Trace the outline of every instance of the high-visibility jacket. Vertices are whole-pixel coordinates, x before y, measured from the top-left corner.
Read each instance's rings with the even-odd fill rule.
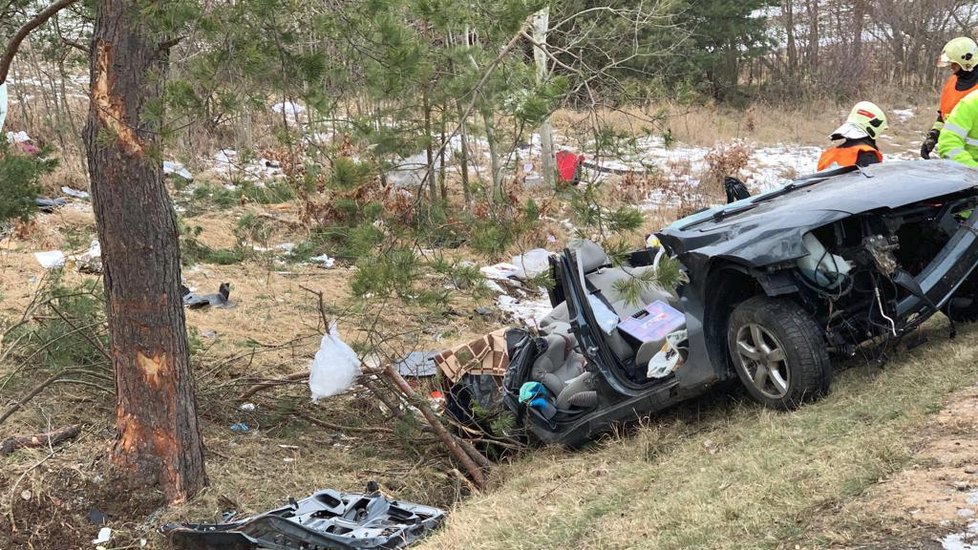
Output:
[[[841,145],[827,149],[822,153],[817,166],[817,171],[852,166],[865,166],[883,161],[883,155],[878,149],[867,143],[857,141],[847,140]]]
[[[968,73],[969,77],[965,80],[961,79],[959,74],[955,73],[946,82],[943,88],[941,96],[938,117],[933,127],[934,129],[941,130],[944,123],[957,103],[971,92],[978,89],[978,79]],[[978,77],[978,72],[974,74]]]
[[[937,146],[938,153],[941,158],[953,160],[967,166],[978,167],[978,90],[971,92],[958,102],[948,117],[940,134]]]

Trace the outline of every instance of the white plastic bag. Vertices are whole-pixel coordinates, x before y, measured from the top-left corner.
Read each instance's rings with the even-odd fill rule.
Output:
[[[361,372],[360,366],[361,362],[355,351],[348,345],[340,339],[335,321],[330,324],[329,331],[323,336],[320,347],[315,356],[310,369],[309,385],[313,401],[342,393],[350,389]]]

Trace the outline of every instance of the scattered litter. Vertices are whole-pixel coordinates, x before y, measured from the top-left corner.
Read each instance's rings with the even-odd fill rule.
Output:
[[[217,332],[213,330],[208,330],[201,333],[201,338],[213,339],[217,337]]]
[[[911,108],[906,109],[894,109],[890,112],[901,122],[905,122],[915,116],[915,111]]]
[[[97,525],[103,525],[107,523],[107,518],[105,514],[101,511],[93,508],[88,510],[87,515],[87,520],[91,523]]]
[[[335,259],[325,254],[311,258],[310,259],[311,261],[316,262],[317,267],[328,269],[332,268],[335,264]]]
[[[188,181],[193,181],[194,177],[192,173],[181,163],[173,161],[163,161],[163,170],[165,175],[176,175]]]
[[[517,278],[523,280],[533,278],[547,272],[550,268],[549,262],[550,252],[545,249],[537,248],[513,257],[512,264],[518,269]]]
[[[377,483],[370,482],[366,494],[343,493],[333,490],[324,490],[298,501],[292,500],[281,508],[233,522],[218,524],[167,524],[160,528],[161,534],[165,535],[176,548],[234,548],[242,550],[257,548],[296,548],[317,547],[321,548],[396,549],[404,548],[424,537],[440,526],[446,514],[440,509],[387,498],[377,488]]]
[[[720,451],[720,447],[717,443],[710,439],[706,439],[703,443],[703,447],[708,453],[712,455],[716,454]]]
[[[238,422],[240,423],[235,423],[230,426],[230,430],[234,432],[244,433],[250,431],[250,427],[245,423]]]
[[[244,403],[239,406],[239,410],[246,411],[252,411],[256,410],[256,405],[253,403],[248,402],[250,403]]]
[[[433,408],[437,411],[443,411],[447,403],[447,399],[445,395],[442,391],[437,390],[433,390],[429,396],[429,402]]]
[[[293,445],[279,444],[278,447],[284,449],[289,449],[296,450],[300,448],[299,446],[295,445]]]
[[[32,497],[32,492],[29,490],[23,490],[21,494],[21,498],[26,501],[29,501]]]
[[[483,316],[488,316],[492,315],[492,310],[484,307],[479,306],[481,307],[476,307],[474,310],[476,314]]]
[[[66,195],[75,198],[86,200],[90,199],[90,193],[82,190],[77,190],[67,186],[62,186],[61,191]]]
[[[218,293],[214,294],[199,295],[192,291],[187,287],[181,284],[181,289],[184,305],[189,309],[200,309],[208,307],[228,308],[234,306],[229,300],[230,284],[226,282],[220,285]]]
[[[309,385],[313,401],[345,392],[351,387],[361,372],[360,366],[361,362],[355,351],[341,339],[338,333],[337,324],[334,322],[330,324],[328,332],[323,336],[320,348],[317,352],[310,368]]]
[[[47,213],[52,213],[55,209],[66,205],[67,201],[63,198],[58,198],[36,197],[35,203],[40,211]]]
[[[400,375],[407,377],[425,377],[434,376],[437,371],[437,366],[435,365],[434,358],[439,353],[434,351],[414,351],[395,363],[395,367]]]
[[[554,309],[545,290],[540,290],[538,294],[534,297],[514,297],[506,294],[500,295],[497,299],[497,305],[499,309],[507,313],[519,322],[529,326],[538,326],[545,316]]]
[[[35,252],[34,255],[39,264],[46,269],[51,269],[63,267],[65,263],[65,256],[63,252],[59,250],[52,250],[54,251]]]
[[[506,338],[506,334],[509,329],[500,329],[481,337],[441,352],[434,357],[434,361],[445,379],[453,385],[467,375],[488,375],[500,378],[504,376],[509,365],[508,348]]]
[[[102,264],[100,244],[98,240],[93,240],[88,250],[81,254],[69,256],[66,259],[68,264],[73,265],[80,273],[97,274],[102,273]]]
[[[504,280],[517,278],[522,272],[517,266],[509,263],[499,263],[489,266],[485,266],[480,268],[481,273],[488,279],[493,280]]]
[[[31,141],[30,136],[24,131],[18,131],[16,132],[7,132],[6,136],[9,143],[15,144],[26,143]]]
[[[668,334],[660,349],[649,361],[647,369],[647,378],[662,378],[675,371],[683,365],[683,357],[680,350],[688,347],[688,333],[685,329]]]
[[[108,527],[104,527],[100,529],[96,538],[92,540],[92,544],[96,545],[108,542],[111,538],[112,533],[112,529]]]

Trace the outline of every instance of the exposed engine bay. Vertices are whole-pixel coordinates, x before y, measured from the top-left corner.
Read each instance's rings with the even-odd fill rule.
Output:
[[[810,254],[798,261],[795,277],[799,284],[799,296],[825,328],[826,338],[833,351],[843,355],[854,355],[859,344],[875,338],[899,338],[917,326],[916,318],[900,311],[899,303],[910,296],[921,300],[931,311],[939,309],[914,281],[949,242],[978,200],[974,196],[942,201],[932,201],[885,213],[871,212],[850,217],[805,234],[803,241]],[[969,297],[951,298],[941,308],[953,320],[973,320],[978,313],[978,308]],[[965,280],[961,294],[972,295],[975,277]]]

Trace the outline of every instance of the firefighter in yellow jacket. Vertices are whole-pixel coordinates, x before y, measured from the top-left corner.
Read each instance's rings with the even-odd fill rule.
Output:
[[[945,122],[937,144],[937,151],[941,158],[949,159],[970,167],[978,167],[978,90],[971,92],[958,102]]]
[[[946,44],[938,61],[938,67],[950,67],[953,73],[946,82],[942,91],[937,119],[921,146],[921,157],[927,159],[937,144],[942,129],[951,112],[960,100],[978,88],[978,44],[970,38],[964,37],[957,37]]]
[[[865,166],[883,161],[883,156],[876,143],[876,139],[887,127],[887,119],[882,110],[876,105],[867,101],[861,101],[854,106],[845,122],[829,136],[832,141],[843,140],[841,144],[825,150],[820,157],[817,167],[818,171],[853,166]]]

